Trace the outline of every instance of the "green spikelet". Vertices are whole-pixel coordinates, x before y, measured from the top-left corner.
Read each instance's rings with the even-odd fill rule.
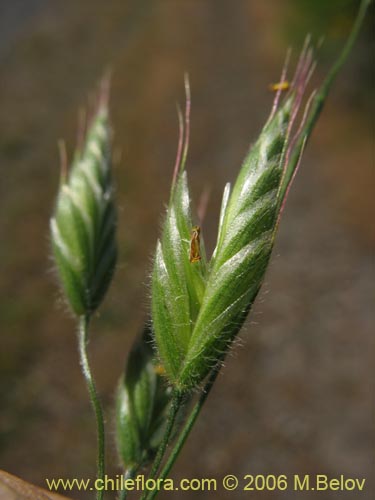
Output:
[[[161,441],[165,424],[165,415],[170,399],[171,390],[166,386],[165,378],[158,373],[158,368],[155,364],[154,354],[151,345],[152,338],[147,328],[142,337],[137,340],[129,355],[126,370],[119,382],[116,397],[116,438],[118,453],[125,469],[134,472],[148,463],[153,457]]]
[[[217,245],[210,266],[210,272],[201,307],[178,379],[178,385],[181,390],[189,390],[201,382],[228,346],[241,327],[260,288],[269,259],[273,243],[273,234],[277,218],[278,192],[283,171],[281,160],[285,147],[292,100],[287,100],[271,121],[267,123],[243,164],[231,195],[229,184],[224,192]]]
[[[198,315],[204,295],[207,266],[204,250],[203,240],[201,244],[201,261],[191,263],[189,256],[191,235],[193,226],[186,172],[182,172],[178,178],[164,224],[162,239],[158,241],[152,279],[152,308],[153,326],[162,362],[171,381],[176,382],[182,362],[185,358],[196,319]]]
[[[299,140],[303,124],[291,135],[313,65],[311,49],[307,43],[301,55],[291,90],[279,106],[280,91],[276,96],[271,115],[258,138],[245,159],[231,193],[229,183],[224,191],[216,248],[209,263],[202,259],[200,269],[188,259],[188,229],[192,224],[186,175],[182,170],[172,188],[172,195],[163,229],[163,236],[157,247],[152,284],[152,318],[158,349],[171,382],[179,392],[188,392],[200,384],[226,351],[241,327],[260,289],[270,257],[283,202],[298,164],[294,159],[302,153],[303,145]],[[291,154],[293,159],[293,167],[288,170]]]
[[[116,244],[115,239],[116,213],[113,200],[113,190],[110,166],[110,131],[107,106],[102,103],[92,121],[81,150],[77,152],[72,166],[68,175],[63,175],[58,195],[54,214],[50,223],[52,247],[58,273],[66,299],[76,315],[89,315],[98,307],[104,296],[112,278],[116,260]]]
[[[210,263],[206,261],[203,243],[201,247],[202,254],[200,262],[192,262],[189,255],[192,220],[186,173],[181,170],[172,188],[172,195],[163,229],[163,235],[157,246],[152,279],[152,308],[153,328],[159,353],[170,381],[181,392],[189,391],[201,382],[228,346],[240,328],[259,290],[270,257],[278,211],[278,194],[284,169],[283,164],[292,110],[295,102],[295,94],[291,94],[269,120],[245,160],[231,194],[229,184],[225,188],[220,219],[217,245]]]
[[[364,0],[352,34],[342,54],[319,89],[313,92],[307,100],[304,112],[300,113],[308,83],[315,66],[309,38],[307,38],[288,92],[280,105],[281,87],[277,89],[271,114],[259,137],[245,159],[231,193],[229,184],[225,187],[222,204],[216,248],[210,262],[204,261],[201,283],[197,289],[197,282],[192,273],[193,265],[187,258],[187,249],[183,250],[191,220],[188,215],[190,209],[186,178],[181,171],[178,183],[173,183],[171,200],[161,242],[157,246],[152,285],[152,315],[157,345],[169,378],[178,393],[188,392],[198,386],[223,357],[240,329],[260,289],[269,261],[279,222],[291,184],[298,169],[303,151],[322,108],[333,80],[344,61],[352,45],[369,4]],[[287,62],[282,73],[281,81],[285,80]]]

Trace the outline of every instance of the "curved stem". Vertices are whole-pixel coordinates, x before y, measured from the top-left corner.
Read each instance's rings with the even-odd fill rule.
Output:
[[[300,158],[301,152],[310,136],[322,110],[326,99],[337,75],[346,61],[358,37],[360,30],[365,19],[367,10],[373,0],[362,0],[354,23],[350,34],[341,52],[334,63],[320,88],[314,95],[309,112],[306,119],[305,124],[301,132],[298,141],[294,144],[294,149],[290,157],[288,166],[284,176],[286,180],[280,190],[280,200],[284,199],[289,185]]]
[[[346,61],[358,37],[358,35],[364,21],[366,14],[366,12],[372,1],[373,0],[362,0],[360,4],[358,12],[349,36],[340,54],[336,60],[329,73],[326,79],[321,88],[321,94],[325,97],[328,93],[331,86],[338,73]]]
[[[81,316],[79,320],[78,341],[80,361],[82,372],[84,376],[92,405],[96,417],[98,450],[97,461],[97,479],[103,480],[101,486],[104,486],[105,466],[105,437],[103,413],[101,405],[91,371],[87,354],[89,316]],[[103,500],[103,491],[97,491],[96,500]]]
[[[197,402],[193,408],[185,425],[180,433],[179,437],[157,479],[166,479],[166,478],[178,457],[187,439],[206,400],[215,382],[222,365],[221,359],[213,370],[212,370]],[[147,500],[152,500],[160,492],[157,490],[152,490],[147,497],[146,495]]]
[[[157,454],[153,463],[148,479],[154,479],[158,471],[164,456],[167,447],[171,436],[176,417],[181,405],[183,394],[179,392],[175,391],[173,395],[164,434],[163,439],[158,449]],[[147,490],[142,494],[141,500],[145,500],[148,496],[148,492]]]

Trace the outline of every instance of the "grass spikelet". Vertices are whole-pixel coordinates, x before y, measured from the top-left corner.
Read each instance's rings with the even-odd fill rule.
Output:
[[[134,473],[141,467],[146,465],[152,460],[160,442],[164,428],[165,422],[164,416],[170,400],[170,391],[160,373],[162,369],[156,365],[153,350],[151,346],[151,336],[149,328],[145,328],[143,335],[138,338],[129,354],[125,372],[119,381],[116,398],[116,438],[118,453],[126,471]]]
[[[113,199],[113,188],[111,174],[111,156],[110,151],[111,133],[108,118],[106,89],[103,89],[96,112],[82,144],[76,152],[69,172],[65,153],[62,147],[62,175],[54,213],[50,223],[52,247],[58,273],[65,296],[74,313],[79,316],[91,314],[100,304],[110,283],[114,270],[117,252],[115,239],[116,219],[116,212]]]

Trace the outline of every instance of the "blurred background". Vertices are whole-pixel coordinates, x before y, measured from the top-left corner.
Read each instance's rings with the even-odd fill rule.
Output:
[[[76,139],[78,109],[87,103],[106,67],[113,70],[111,106],[115,147],[123,153],[115,174],[120,211],[119,230],[120,259],[115,279],[91,331],[90,356],[106,410],[109,474],[119,473],[113,434],[113,393],[131,344],[148,311],[151,261],[170,184],[178,136],[176,101],[183,103],[183,73],[189,72],[192,92],[192,124],[188,171],[194,200],[198,200],[204,188],[211,192],[203,230],[209,249],[213,248],[222,190],[226,181],[234,179],[250,143],[255,140],[270,111],[272,98],[267,85],[278,80],[287,47],[293,46],[293,63],[308,31],[317,42],[324,35],[314,82],[319,82],[347,38],[359,2],[350,0],[208,1],[188,0],[89,0],[0,0],[0,331],[0,467],[44,488],[46,477],[91,477],[95,469],[95,426],[78,363],[74,322],[61,302],[49,252],[48,224],[59,180],[58,138],[66,138],[70,156]],[[298,499],[370,498],[373,452],[374,252],[374,204],[373,133],[374,99],[372,14],[334,88],[307,150],[285,210],[266,282],[237,345],[228,360],[173,473],[174,477],[222,477],[226,474],[324,474],[367,478],[367,489],[361,494],[333,492],[298,494]],[[292,492],[262,492],[263,499],[294,499]],[[246,492],[220,492],[217,498],[245,498]],[[184,493],[183,498],[209,498],[209,493]],[[74,492],[72,498],[88,498],[92,495]]]

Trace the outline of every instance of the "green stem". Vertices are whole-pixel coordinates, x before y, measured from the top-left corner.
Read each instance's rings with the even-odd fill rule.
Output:
[[[325,97],[328,93],[332,84],[336,77],[338,73],[344,64],[351,51],[356,40],[366,15],[367,8],[368,8],[372,1],[373,0],[362,0],[359,8],[358,13],[350,34],[343,49],[342,49],[341,53],[332,67],[320,90],[319,94]]]
[[[130,468],[126,470],[123,475],[125,481],[128,479],[133,479],[137,470],[137,468]],[[128,496],[128,490],[125,488],[119,492],[118,500],[126,500]]]
[[[181,405],[183,397],[182,393],[175,391],[173,395],[169,412],[167,420],[166,427],[164,434],[163,439],[158,449],[157,454],[153,463],[148,479],[154,479],[158,471],[166,451],[172,432],[176,417]],[[141,500],[145,500],[149,494],[147,490],[142,494]]]
[[[119,494],[118,499],[121,500],[126,500],[128,495],[128,490],[124,489],[119,492]]]
[[[294,151],[290,159],[285,178],[286,180],[281,191],[280,204],[283,200],[294,171],[298,163],[302,150],[305,146],[307,141],[310,136],[317,121],[332,85],[342,67],[346,61],[353,47],[365,18],[367,9],[373,0],[362,0],[359,8],[358,13],[350,34],[340,54],[333,65],[323,83],[313,99],[311,109],[299,139],[295,146]]]
[[[313,105],[302,134],[301,135],[301,143],[306,138],[310,136],[312,130],[322,110],[325,101],[331,88],[333,83],[342,67],[346,61],[350,53],[357,38],[365,17],[367,9],[372,0],[362,0],[359,8],[358,13],[350,34],[340,54],[336,60],[320,88],[313,100]]]
[[[213,386],[215,382],[222,365],[222,360],[220,360],[210,374],[197,402],[193,408],[185,425],[180,433],[179,437],[168,458],[157,479],[166,479],[170,471],[178,457],[188,437]],[[152,500],[160,492],[155,489],[146,496],[147,500]]]
[[[80,362],[83,374],[85,379],[91,402],[96,417],[98,450],[97,461],[97,479],[102,480],[102,485],[104,485],[105,472],[105,437],[103,413],[100,401],[97,392],[91,371],[87,354],[89,316],[81,316],[79,320],[79,324],[78,339]],[[99,500],[103,500],[103,491],[97,491],[96,498]]]

